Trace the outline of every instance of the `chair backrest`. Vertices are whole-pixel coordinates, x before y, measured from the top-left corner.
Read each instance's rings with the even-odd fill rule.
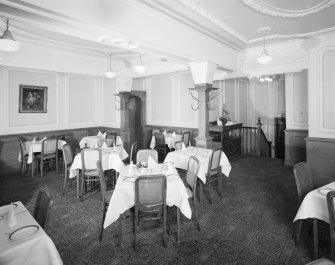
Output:
[[[175,149],[176,151],[181,150],[182,150],[182,147],[184,142],[182,141],[178,141],[176,142],[175,143]]]
[[[117,140],[117,133],[107,133],[106,135],[106,139],[113,139],[116,146]]]
[[[137,150],[137,148],[138,144],[136,140],[132,145],[131,148],[130,157],[130,161],[136,162],[135,161]]]
[[[147,163],[148,161],[149,156],[152,157],[155,162],[158,163],[158,154],[156,150],[150,149],[143,149],[138,151],[136,157],[136,163],[138,164],[142,162],[143,162]]]
[[[164,146],[165,148],[165,137],[163,133],[155,133],[155,145],[158,146]]]
[[[334,205],[335,201],[335,191],[331,191],[327,193],[327,202],[329,217],[330,230],[331,250],[331,259],[334,261],[335,235],[335,209]]]
[[[96,165],[99,175],[100,185],[102,194],[102,198],[105,198],[105,194],[107,191],[107,186],[105,181],[104,172],[102,168],[101,162],[97,160]]]
[[[186,176],[186,181],[188,185],[189,185],[193,192],[194,194],[196,191],[196,189],[197,177],[200,166],[200,162],[199,161],[195,156],[192,156],[189,158],[187,171]]]
[[[65,171],[67,167],[71,164],[72,164],[73,160],[73,156],[71,148],[69,144],[65,144],[62,146],[63,158],[65,169]]]
[[[45,188],[41,188],[38,192],[37,198],[35,204],[33,212],[33,216],[35,219],[44,230],[47,226],[50,216],[53,203],[53,196],[51,192]]]
[[[188,131],[189,132],[184,132],[182,137],[182,141],[185,143],[186,147],[189,146],[190,138],[190,132]]]
[[[213,150],[210,157],[209,162],[208,168],[208,172],[209,174],[212,170],[213,171],[217,170],[220,165],[221,155],[222,154],[221,147],[214,149]]]
[[[160,129],[153,129],[152,132],[152,136],[155,136],[156,133],[160,133],[161,132]]]
[[[58,150],[58,139],[46,139],[42,140],[42,146],[41,153],[43,157],[43,155],[56,154]]]
[[[166,206],[166,187],[167,185],[166,176],[161,174],[156,175],[147,175],[139,176],[135,181],[135,207],[143,208],[148,209],[156,207],[162,205]]]
[[[82,172],[83,171],[84,171],[92,169],[96,169],[96,162],[102,160],[102,156],[101,149],[97,148],[86,148],[81,150]]]
[[[293,170],[295,178],[297,189],[299,199],[300,203],[302,202],[306,194],[313,190],[314,188],[313,181],[308,164],[305,162],[301,162],[295,165],[294,164]]]
[[[27,153],[26,147],[24,143],[26,142],[26,139],[23,137],[18,137],[19,145],[20,145],[21,159],[24,159],[24,157]]]

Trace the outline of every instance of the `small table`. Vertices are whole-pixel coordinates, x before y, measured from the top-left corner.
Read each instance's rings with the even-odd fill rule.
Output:
[[[175,167],[187,170],[189,158],[194,155],[200,162],[200,166],[198,174],[198,178],[202,180],[203,183],[206,183],[206,176],[208,169],[209,159],[213,150],[209,149],[194,147],[188,147],[184,150],[180,150],[168,153],[164,161],[165,162],[173,162]],[[220,164],[222,172],[227,178],[230,173],[231,169],[231,165],[228,160],[224,152],[222,152],[221,157]]]
[[[16,206],[14,209],[17,221],[17,224],[13,227],[9,227],[7,223],[7,216],[0,219],[0,264],[12,265],[21,264],[62,265],[63,263],[59,254],[53,242],[21,202],[17,202],[12,205]],[[20,228],[31,225],[35,226],[38,231],[34,234],[22,240],[13,240],[9,239],[9,234]]]
[[[113,169],[117,172],[120,172],[124,167],[125,166],[122,160],[126,159],[129,155],[123,147],[117,146],[119,147],[115,147],[103,148],[101,149],[102,153],[102,167],[104,171],[107,170]],[[79,179],[78,175],[79,175],[78,171],[82,169],[82,166],[81,153],[78,153],[75,157],[71,166],[70,171],[69,178],[71,178],[77,177],[77,193],[77,198],[79,195]],[[96,159],[95,161],[94,159],[93,164],[90,168],[96,168]]]
[[[83,137],[79,143],[79,145],[81,149],[85,147],[90,147],[90,148],[94,147],[98,147],[99,142],[101,141],[105,141],[108,146],[108,141],[113,140],[111,139],[105,139],[104,137],[95,135],[97,136],[89,136]],[[121,137],[119,136],[117,136],[116,143],[117,146],[119,146],[123,147],[123,143]]]
[[[183,140],[182,139],[182,135],[176,134],[174,135],[169,133],[165,135],[164,134],[166,144],[170,149],[175,148],[175,142]],[[155,136],[152,136],[151,142],[150,144],[150,148],[153,149],[155,148]]]
[[[294,222],[300,219],[304,219],[313,218],[314,243],[315,259],[318,255],[318,232],[317,219],[322,220],[329,223],[329,217],[328,212],[327,201],[326,197],[328,192],[335,189],[335,182],[333,182],[312,191],[308,193],[305,197],[298,210],[293,222]]]
[[[120,215],[135,205],[135,178],[140,175],[140,172],[135,165],[133,167],[132,174],[129,170],[130,165],[127,165],[120,173],[114,191],[109,204],[104,223],[104,228],[106,228],[114,222],[119,219],[119,234],[121,239],[120,223],[121,221]],[[188,199],[188,195],[186,189],[175,168],[174,167],[172,173],[170,173],[164,164],[157,164],[152,168],[147,170],[146,175],[163,174],[167,176],[166,204],[171,207],[176,205],[184,215],[189,219],[191,219],[192,213]]]

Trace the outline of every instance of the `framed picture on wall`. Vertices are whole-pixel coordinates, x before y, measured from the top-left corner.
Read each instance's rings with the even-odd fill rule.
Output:
[[[47,111],[47,95],[48,87],[38,86],[19,85],[20,92],[19,95],[19,113],[46,113]]]

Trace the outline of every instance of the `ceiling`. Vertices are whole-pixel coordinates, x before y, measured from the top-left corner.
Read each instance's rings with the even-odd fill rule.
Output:
[[[35,0],[0,0],[1,32],[4,27],[6,18],[10,19],[10,29],[15,37],[20,40],[51,43],[62,47],[75,49],[79,51],[102,56],[113,53],[113,60],[123,60],[127,68],[138,63],[138,53],[143,54],[142,58],[145,64],[169,71],[176,69],[185,69],[190,62],[207,60],[206,53],[196,53],[190,44],[199,39],[199,49],[202,49],[200,39],[210,50],[212,45],[222,49],[223,53],[238,53],[247,48],[261,45],[262,36],[257,30],[262,27],[270,27],[272,31],[266,34],[266,44],[301,38],[309,38],[335,31],[335,0],[194,0],[59,0],[55,1]],[[217,66],[225,67],[221,62],[217,62]],[[153,70],[146,74],[156,74]],[[216,61],[212,57],[207,61]]]

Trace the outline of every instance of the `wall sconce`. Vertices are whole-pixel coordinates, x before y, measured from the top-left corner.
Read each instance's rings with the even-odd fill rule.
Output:
[[[215,98],[221,94],[222,90],[218,89],[218,91],[214,91],[215,87],[214,89],[209,91],[209,95],[207,103],[206,103],[208,111],[209,110],[215,110],[216,108],[216,106],[211,104],[211,101]],[[191,106],[191,107],[193,111],[195,111],[199,109],[199,98],[198,98],[193,94],[192,90],[194,90],[193,88],[189,88],[189,93],[194,101],[195,101],[196,105],[195,108],[192,103]]]

